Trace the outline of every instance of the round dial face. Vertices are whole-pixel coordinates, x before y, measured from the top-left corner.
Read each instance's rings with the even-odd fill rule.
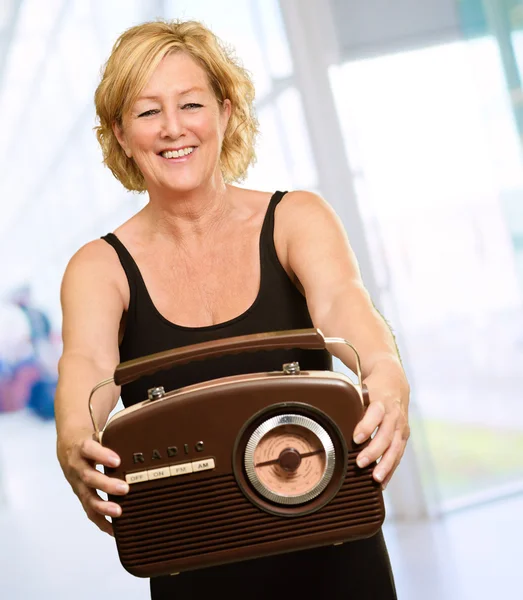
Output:
[[[262,423],[253,433],[246,447],[245,458],[246,472],[255,489],[265,497],[282,504],[295,504],[305,502],[317,496],[326,486],[331,478],[334,467],[334,449],[329,435],[316,421],[301,415],[280,415]]]

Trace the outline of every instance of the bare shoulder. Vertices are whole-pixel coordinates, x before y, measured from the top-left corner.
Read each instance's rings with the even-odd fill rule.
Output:
[[[118,258],[112,247],[103,240],[96,240],[86,244],[77,251],[68,263],[61,286],[63,355],[78,355],[87,357],[105,369],[112,369],[118,362],[118,342],[120,325],[125,308],[125,299],[122,294],[121,269]]]
[[[68,264],[62,282],[62,293],[72,287],[83,292],[92,287],[102,290],[106,293],[111,288],[119,294],[124,304],[128,304],[128,288],[125,275],[114,248],[101,238],[87,243],[83,246],[73,255]]]
[[[94,263],[100,266],[106,263],[109,263],[109,267],[114,258],[118,261],[113,249],[111,247],[107,242],[101,239],[97,239],[87,243],[78,250],[69,261],[69,265],[76,267],[83,265],[91,265]]]
[[[282,199],[276,209],[277,218],[284,223],[294,227],[308,224],[316,221],[319,217],[322,222],[334,221],[339,223],[339,219],[333,208],[323,197],[316,193],[304,190],[289,191]]]
[[[284,196],[276,208],[275,217],[275,243],[279,246],[287,261],[292,262],[292,254],[298,254],[303,255],[305,250],[313,251],[315,246],[327,238],[331,239],[336,238],[341,239],[346,236],[341,220],[329,203],[318,194],[309,191],[299,190],[289,192]]]
[[[294,229],[298,226],[309,223],[314,223],[319,218],[335,221],[339,221],[335,212],[326,200],[316,193],[304,190],[286,192],[276,207],[275,214],[275,237],[279,238],[282,232],[290,228]],[[236,188],[236,195],[244,209],[258,220],[264,218],[269,203],[275,192]]]

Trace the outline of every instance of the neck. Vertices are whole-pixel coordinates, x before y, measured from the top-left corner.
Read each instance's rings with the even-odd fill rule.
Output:
[[[231,191],[220,176],[219,181],[210,181],[206,186],[185,192],[174,192],[153,190],[149,192],[150,201],[143,211],[143,215],[146,216],[152,236],[165,238],[184,245],[195,243],[200,244],[229,214],[231,207],[228,197]]]

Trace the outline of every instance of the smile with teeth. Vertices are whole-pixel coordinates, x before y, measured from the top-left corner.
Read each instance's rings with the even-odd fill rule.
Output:
[[[195,147],[187,147],[181,149],[177,151],[176,150],[172,151],[167,151],[161,152],[161,156],[168,159],[182,157],[190,154],[194,151]]]

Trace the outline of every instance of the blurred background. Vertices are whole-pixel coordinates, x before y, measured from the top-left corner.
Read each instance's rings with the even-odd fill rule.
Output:
[[[129,26],[158,17],[199,19],[233,47],[255,80],[261,133],[257,161],[242,186],[263,189],[308,189],[320,192],[342,217],[368,289],[394,331],[412,388],[412,437],[405,457],[386,493],[388,516],[385,532],[401,600],[460,600],[521,596],[515,548],[523,532],[523,182],[522,144],[523,122],[523,0],[220,0],[0,0],[0,448],[0,574],[7,599],[148,598],[148,582],[131,577],[119,564],[113,541],[88,521],[62,475],[55,457],[53,405],[57,361],[61,353],[59,286],[67,262],[81,245],[110,231],[142,207],[147,197],[126,192],[105,167],[94,134],[93,94],[114,40]]]

